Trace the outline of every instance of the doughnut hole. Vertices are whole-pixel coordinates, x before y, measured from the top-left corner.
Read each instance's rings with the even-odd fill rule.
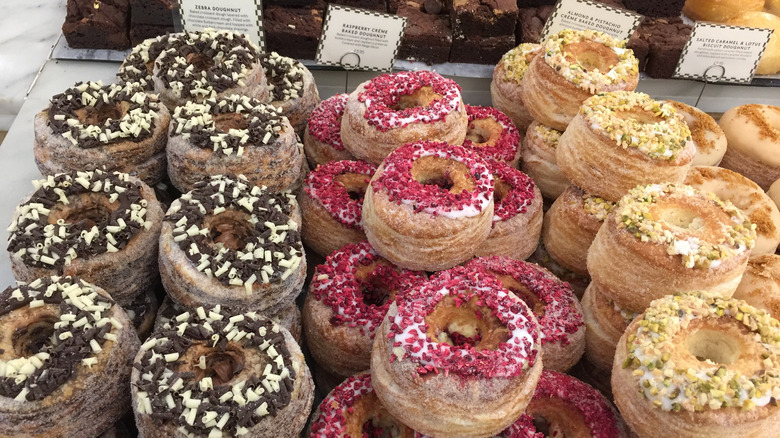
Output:
[[[723,366],[746,375],[755,375],[762,372],[764,365],[762,360],[755,358],[761,358],[768,350],[753,338],[754,334],[747,330],[743,324],[730,316],[714,319],[692,321],[687,328],[683,330],[676,335],[678,347],[672,352],[671,358],[680,368],[690,368],[694,370],[716,366]]]
[[[475,188],[475,183],[466,165],[458,161],[436,156],[425,156],[416,159],[412,166],[411,175],[414,180],[424,185],[434,185],[444,190],[457,194],[463,191],[473,191]]]
[[[459,297],[457,302],[452,296],[447,296],[438,303],[433,310],[425,319],[428,326],[427,336],[434,341],[447,343],[456,347],[466,348],[470,346],[477,350],[496,350],[500,343],[506,342],[510,335],[507,328],[493,313],[491,309],[478,304],[479,298],[474,296],[465,303]]]
[[[366,175],[357,173],[344,173],[334,177],[334,180],[339,184],[345,188],[352,200],[358,200],[362,199],[367,189],[370,177]]]
[[[572,407],[569,403],[557,398],[545,398],[544,400],[533,400],[526,410],[526,414],[531,415],[537,432],[542,433],[545,437],[568,438],[566,437],[589,436],[591,434],[587,427],[584,415],[578,410]]]
[[[503,132],[503,128],[501,124],[492,118],[487,118],[485,119],[478,119],[471,122],[468,127],[466,135],[466,138],[471,141],[473,145],[479,147],[492,146],[497,142]]]
[[[23,323],[13,327],[10,339],[13,351],[16,357],[28,357],[47,350],[47,346],[53,345],[53,336],[55,332],[55,324],[59,319],[54,313],[46,310],[43,311],[26,308],[16,311],[24,314],[18,316]]]
[[[410,94],[400,95],[397,103],[389,107],[396,111],[413,108],[420,108],[428,106],[437,99],[442,99],[441,95],[435,92],[431,86],[423,86],[416,90]]]
[[[233,250],[243,249],[246,245],[249,239],[257,234],[255,229],[250,222],[250,216],[246,213],[234,210],[227,210],[219,214],[207,217],[204,223],[205,228],[209,230],[209,234],[215,245],[222,245],[227,248]]]
[[[214,66],[214,60],[209,56],[203,53],[188,53],[185,58],[188,64],[192,65],[197,71],[202,71],[210,69]]]
[[[642,109],[636,108],[630,111],[620,111],[616,112],[616,117],[626,120],[632,120],[636,122],[641,125],[656,124],[660,123],[664,121],[664,119],[660,117],[649,111]]]
[[[68,197],[69,204],[59,203],[52,207],[49,214],[48,219],[49,224],[70,224],[78,229],[85,230],[89,230],[96,225],[100,230],[109,224],[113,214],[119,206],[118,202],[110,202],[106,195],[97,193],[84,193]]]
[[[493,175],[494,179],[494,203],[496,206],[500,205],[512,189],[510,185],[506,183],[497,175]]]
[[[130,104],[126,102],[121,102],[116,104],[111,104],[99,103],[97,107],[89,106],[76,110],[75,113],[81,123],[87,125],[93,125],[102,126],[109,120],[116,120],[120,119],[126,114]]]
[[[721,331],[717,331],[713,329],[701,328],[688,336],[686,346],[690,354],[701,362],[710,362],[725,365],[729,365],[738,361],[741,355],[740,340],[734,337],[724,335]]]
[[[399,424],[397,420],[382,407],[375,392],[362,395],[351,407],[350,415],[345,416],[345,425],[344,436],[359,437],[372,437],[380,438],[405,436],[401,434],[407,428]]]
[[[246,115],[241,113],[225,113],[214,116],[213,119],[217,130],[227,133],[232,129],[242,130],[248,128],[249,121]]]
[[[358,267],[355,273],[355,277],[358,281],[364,304],[378,307],[383,305],[389,301],[395,301],[396,289],[390,289],[386,278],[379,274],[387,269],[394,269],[385,262],[378,261],[366,265],[362,265]]]
[[[212,348],[205,344],[196,344],[191,346],[181,357],[179,371],[193,373],[195,381],[199,381],[207,377],[212,379],[213,386],[229,384],[238,376],[240,375],[246,362],[242,347],[232,342],[228,342],[224,349]],[[265,363],[257,369],[264,369]]]
[[[566,45],[563,49],[564,55],[569,61],[581,65],[585,71],[592,71],[597,70],[603,73],[607,72],[620,62],[619,58],[615,51],[601,43],[593,41],[583,41]]]
[[[723,236],[722,225],[731,223],[729,216],[721,209],[715,207],[707,201],[692,201],[692,198],[684,198],[664,197],[658,199],[656,203],[651,206],[648,213],[651,218],[660,222],[662,227],[681,237],[697,237],[706,241],[719,241]]]
[[[498,274],[494,272],[491,274],[499,279],[505,289],[509,290],[511,292],[518,298],[522,300],[532,311],[538,318],[545,314],[545,303],[541,301],[537,295],[533,293],[526,287],[511,276]]]

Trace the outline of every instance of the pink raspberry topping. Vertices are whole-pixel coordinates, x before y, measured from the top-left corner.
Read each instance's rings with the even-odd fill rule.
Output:
[[[373,393],[370,374],[359,374],[348,378],[331,391],[322,402],[319,407],[319,414],[311,428],[311,438],[345,438],[347,419],[352,413],[352,407],[361,397]]]
[[[329,162],[318,167],[307,175],[304,189],[309,196],[317,201],[329,212],[332,217],[344,225],[356,229],[362,229],[361,222],[363,195],[354,200],[345,187],[336,180],[337,176],[349,173],[366,175],[366,184],[370,180],[377,168],[372,164],[361,161],[342,160]]]
[[[328,144],[336,150],[340,151],[344,150],[340,132],[341,123],[340,119],[344,113],[349,94],[337,94],[323,101],[313,110],[308,119],[307,129],[310,135],[320,142]]]
[[[510,188],[503,198],[495,203],[493,222],[506,221],[520,214],[524,214],[532,203],[535,197],[535,184],[531,178],[520,170],[511,167],[503,162],[492,160],[488,160],[487,162],[492,174],[495,179],[507,184]]]
[[[509,162],[514,159],[520,146],[521,137],[519,132],[511,119],[502,112],[492,107],[488,107],[465,105],[466,112],[469,119],[469,124],[467,133],[467,137],[463,143],[463,147],[473,150],[486,160],[490,159],[500,161]],[[492,119],[502,126],[503,130],[499,138],[491,145],[477,146],[468,138],[470,133],[475,127],[474,122],[483,119]]]

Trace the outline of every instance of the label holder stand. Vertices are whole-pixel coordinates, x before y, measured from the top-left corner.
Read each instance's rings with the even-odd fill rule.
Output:
[[[698,107],[699,103],[704,92],[708,84],[712,83],[716,83],[725,76],[726,72],[726,68],[721,64],[712,64],[704,70],[702,77],[704,84],[701,89],[697,97],[694,107]],[[710,80],[710,76],[707,75],[714,69],[720,69],[720,74],[716,76],[712,76],[712,80]]]

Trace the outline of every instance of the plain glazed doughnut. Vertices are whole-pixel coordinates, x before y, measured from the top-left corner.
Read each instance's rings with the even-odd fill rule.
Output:
[[[407,143],[423,140],[437,140],[453,144],[462,144],[465,138],[468,121],[459,86],[453,81],[430,71],[415,71],[381,75],[361,84],[349,96],[341,125],[341,135],[344,146],[355,158],[378,165],[395,149]]]
[[[316,169],[317,165],[324,164],[330,161],[354,160],[353,156],[344,148],[341,138],[341,122],[349,94],[337,94],[324,100],[313,110],[309,116],[303,140],[305,155],[311,168]]]
[[[517,169],[520,156],[520,146],[521,138],[519,132],[510,118],[505,114],[494,108],[488,107],[465,105],[468,118],[468,126],[465,139],[462,146],[475,152],[484,159],[504,162]]]
[[[766,254],[754,257],[749,260],[746,270],[740,283],[733,295],[733,299],[740,299],[757,308],[766,311],[776,319],[780,316],[780,255],[772,254]]]
[[[743,10],[740,14],[731,18],[726,21],[726,25],[765,29],[769,29],[773,31],[768,43],[763,52],[761,58],[755,71],[756,75],[770,75],[780,73],[780,36],[777,35],[780,31],[780,16],[775,14],[761,11],[747,11]]]
[[[557,165],[556,150],[562,132],[542,125],[535,121],[529,125],[526,133],[525,141],[521,149],[521,170],[530,176],[539,188],[544,197],[554,200],[569,186],[570,182]]]
[[[771,184],[780,178],[780,107],[768,105],[750,104],[732,108],[726,111],[718,122],[728,138],[728,147],[721,163],[721,167],[727,168],[743,175],[755,182],[764,190],[768,190]]]
[[[717,23],[724,23],[730,18],[739,15],[744,11],[760,11],[764,6],[765,0],[686,0],[683,9],[683,13],[689,18],[696,21],[705,21]]]
[[[492,106],[510,117],[520,132],[524,132],[533,120],[525,106],[522,93],[523,77],[532,59],[541,52],[541,46],[537,44],[525,43],[519,45],[502,56],[493,73],[493,77],[490,87]]]
[[[619,341],[612,374],[612,385],[615,401],[626,422],[641,437],[673,436],[683,438],[703,437],[722,438],[776,438],[780,420],[780,408],[775,401],[780,395],[780,322],[740,300],[728,300],[690,293],[677,296],[670,295],[655,301],[645,313],[634,320]]]
[[[713,118],[708,114],[694,107],[681,102],[671,100],[667,100],[666,103],[671,104],[684,119],[691,133],[692,140],[696,149],[696,153],[691,163],[692,166],[717,166],[721,161],[726,151],[727,145],[727,140],[724,132]]]
[[[439,142],[424,141],[403,146],[392,153],[374,175],[365,194],[362,213],[363,225],[368,240],[378,253],[394,264],[411,270],[436,271],[452,267],[472,257],[479,246],[489,235],[494,214],[494,180],[486,164],[476,154],[461,147]]]
[[[318,90],[311,72],[303,64],[292,58],[282,56],[275,52],[271,52],[260,55],[260,62],[264,70],[270,93],[269,98],[270,104],[280,109],[283,115],[287,117],[297,134],[303,136],[307,120],[309,116],[320,101]]]

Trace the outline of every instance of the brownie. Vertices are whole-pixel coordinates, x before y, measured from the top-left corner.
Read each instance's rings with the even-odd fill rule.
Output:
[[[517,0],[518,8],[524,8],[544,6],[551,6],[555,4],[557,0]]]
[[[132,44],[136,45],[142,42],[146,39],[175,32],[172,24],[168,26],[162,26],[131,23],[129,35]]]
[[[637,31],[639,36],[648,43],[649,49],[645,71],[651,78],[671,78],[684,46],[688,40],[692,31],[692,27],[684,23],[680,17],[670,17],[666,18],[646,18]]]
[[[264,23],[266,46],[269,51],[275,51],[284,56],[299,59],[314,59],[323,25],[323,10],[316,8],[287,8],[275,6],[268,6],[264,12]]]
[[[524,8],[519,10],[519,17],[516,29],[516,39],[518,43],[539,43],[543,28],[553,9],[550,5],[536,8]]]
[[[452,44],[452,34],[449,17],[446,13],[437,15],[429,13],[422,2],[407,1],[400,3],[396,15],[407,18],[407,23],[396,58],[421,61],[428,63],[443,63],[448,61]],[[442,8],[440,12],[447,12]]]
[[[468,38],[454,38],[452,48],[450,52],[450,62],[485,64],[497,64],[503,55],[515,46],[515,38],[513,34],[508,36],[490,37],[472,36]]]
[[[454,38],[462,38],[474,36],[487,37],[514,35],[518,16],[518,9],[516,0],[447,0],[447,7],[450,11],[453,34]]]
[[[67,0],[67,8],[66,19],[62,27],[62,32],[70,46],[76,48],[87,48],[122,50],[132,47],[129,37],[129,24],[130,12],[128,0]]]
[[[389,13],[396,13],[401,3],[404,3],[405,0],[387,0],[387,9]]]
[[[640,37],[638,32],[635,31],[632,35],[627,42],[626,47],[632,50],[635,56],[639,62],[639,70],[644,71],[649,51],[649,46],[648,42]]]
[[[263,6],[273,6],[296,7],[316,7],[323,0],[263,0]]]
[[[327,4],[334,4],[358,8],[368,9],[377,11],[382,12],[387,12],[387,7],[386,0],[327,0]]]
[[[626,8],[637,12],[648,17],[676,17],[680,16],[685,0],[623,0]]]
[[[131,20],[131,25],[140,24],[158,26],[173,26],[173,17],[172,12],[173,4],[173,0],[130,0]]]

